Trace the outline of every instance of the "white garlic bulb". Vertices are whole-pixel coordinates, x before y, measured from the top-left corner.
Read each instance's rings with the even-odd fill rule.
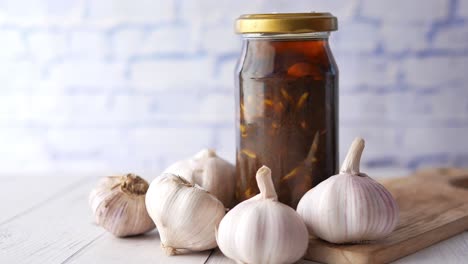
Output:
[[[308,234],[306,226],[300,217],[293,209],[286,205],[278,202],[276,192],[271,177],[271,170],[267,167],[263,166],[257,171],[256,180],[261,193],[239,204],[229,211],[220,223],[217,233],[217,240],[220,250],[228,257],[242,263],[261,264],[292,263],[300,259],[305,254],[308,244]]]
[[[145,195],[149,185],[144,179],[134,174],[128,174],[124,176],[111,176],[103,178],[98,184],[96,188],[90,193],[89,199],[89,203],[95,216],[95,222],[116,236],[121,237],[136,235],[144,233],[155,228],[154,224],[146,211],[145,200]]]
[[[146,196],[146,202],[147,210],[157,227],[160,235],[161,245],[167,255],[174,255],[186,253],[192,251],[200,251],[216,248],[215,229],[225,214],[225,209],[223,205],[217,198],[206,191],[182,178],[182,177],[170,174],[164,174],[157,178],[151,183]]]
[[[228,208],[232,206],[234,201],[235,181],[235,166],[218,156],[214,150],[208,149],[203,149],[191,158],[179,161],[173,164],[166,169],[163,173],[169,173],[181,176],[191,183],[196,184],[200,186],[215,196]]]
[[[356,243],[384,238],[394,230],[398,222],[399,214],[397,203],[389,192],[380,184],[359,170],[361,156],[364,148],[364,140],[358,137],[352,144],[341,168],[340,173],[327,179],[306,193],[299,202],[297,210],[304,220],[310,233],[332,243]]]

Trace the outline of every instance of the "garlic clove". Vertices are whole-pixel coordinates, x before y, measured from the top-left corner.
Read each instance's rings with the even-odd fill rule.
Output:
[[[206,160],[204,165],[202,174],[200,178],[193,181],[198,184],[219,199],[227,208],[231,208],[234,202],[235,172],[235,167],[226,161],[220,158],[211,158]]]
[[[153,181],[150,185],[146,198],[146,202],[147,210],[157,227],[161,238],[161,246],[167,255],[173,255],[182,254],[193,251],[201,251],[216,248],[215,229],[225,214],[225,210],[223,204],[214,196],[183,178],[172,174],[165,174]]]
[[[217,231],[217,240],[220,250],[228,257],[240,263],[292,263],[298,260],[304,255],[308,245],[308,236],[307,229],[301,218],[293,209],[286,205],[278,202],[276,193],[271,176],[271,170],[264,166],[258,170],[256,177],[260,192],[261,193],[239,204],[229,211],[222,220]]]
[[[359,164],[364,147],[364,140],[357,137],[351,146],[339,174],[331,177],[310,190],[303,196],[298,205],[297,210],[305,222],[310,233],[332,243],[353,243],[381,239],[387,236],[395,229],[399,217],[397,204],[389,192],[380,184],[365,174],[360,172]]]
[[[215,150],[213,149],[205,148],[200,151],[193,156],[193,160],[200,161],[200,160],[204,160],[208,158],[211,158],[218,157]]]
[[[215,196],[228,208],[232,206],[234,202],[235,178],[235,166],[218,156],[214,150],[210,149],[203,149],[189,159],[178,161],[167,168],[163,173],[169,173],[183,177],[188,181],[201,187]]]
[[[203,149],[197,153],[191,158],[178,161],[168,167],[163,173],[169,173],[180,176],[193,183],[196,183],[201,186],[200,184],[202,181],[203,166],[208,159],[214,158],[218,158],[215,151],[211,149]]]
[[[132,236],[145,233],[155,228],[154,224],[146,211],[145,200],[145,195],[148,188],[148,184],[145,180],[134,174],[128,174],[124,176],[112,176],[103,178],[98,184],[96,188],[92,190],[89,196],[89,203],[94,214],[96,223],[104,228],[111,233],[118,237]]]
[[[192,160],[186,159],[188,160],[184,160],[178,161],[171,165],[167,168],[165,170],[163,173],[169,173],[180,176],[191,182],[193,182],[194,175],[196,170],[196,165],[194,161]]]

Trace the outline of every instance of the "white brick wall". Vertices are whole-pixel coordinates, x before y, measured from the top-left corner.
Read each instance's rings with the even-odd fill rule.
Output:
[[[157,60],[147,61],[137,61],[131,65],[131,81],[137,85],[147,87],[150,89],[165,90],[170,89],[170,87],[180,87],[184,89],[189,89],[188,85],[195,86],[206,84],[210,82],[211,74],[213,70],[212,66],[213,64],[211,59],[204,57],[194,57],[196,58],[181,59],[183,58],[170,59],[162,58]]]
[[[460,144],[459,138],[468,133],[468,129],[456,127],[448,128],[428,128],[410,128],[406,129],[403,139],[402,152],[408,152],[413,154],[415,153],[423,155],[425,154],[444,153],[466,153],[466,147],[464,144]],[[443,134],[443,140],[440,138]],[[402,155],[408,156],[406,153]],[[427,133],[431,130],[431,133]]]
[[[231,30],[232,30],[232,21],[241,14],[245,13],[249,13],[257,11],[263,11],[266,9],[262,6],[267,4],[263,0],[248,0],[228,1],[220,2],[217,0],[180,0],[179,10],[180,8],[180,19],[187,24],[201,25],[203,27],[219,25],[221,23]],[[275,5],[279,5],[279,3],[275,3]]]
[[[220,87],[225,89],[232,95],[234,91],[233,92],[233,88],[235,69],[237,61],[237,54],[234,55],[224,59],[220,62],[218,62],[217,66],[214,70],[215,76],[214,78],[216,82],[216,85],[220,86]]]
[[[0,2],[0,8],[2,15],[0,20],[8,24],[12,24],[24,26],[30,26],[69,25],[73,25],[81,22],[84,11],[85,4],[85,0],[69,0],[65,1],[49,0],[7,0]]]
[[[392,158],[399,158],[398,141],[399,129],[388,125],[376,124],[362,124],[353,122],[349,123],[346,122],[347,125],[340,130],[340,143],[341,149],[346,150],[350,145],[352,141],[356,136],[360,136],[366,139],[366,150],[362,159],[363,165],[365,167],[369,161]],[[340,160],[343,160],[346,153],[346,151],[340,151]]]
[[[192,31],[190,25],[185,25],[183,26],[178,26],[166,27],[154,30],[147,35],[145,39],[144,44],[140,49],[139,53],[144,54],[161,54],[159,55],[176,53],[181,54],[193,54],[198,48],[199,44],[198,37],[195,31]]]
[[[466,18],[467,16],[468,18],[468,2],[463,0],[459,0],[461,1],[458,1],[457,12],[457,14]]]
[[[12,29],[5,29],[0,31],[0,42],[2,46],[0,50],[0,59],[14,59],[25,55],[26,48],[22,39],[22,33]]]
[[[150,23],[164,23],[173,20],[175,16],[175,0],[156,1],[150,0],[141,0],[136,3],[132,0],[100,0],[98,1],[89,1],[87,15],[91,21],[98,21],[104,23],[112,24],[116,22],[127,22]]]
[[[448,0],[437,0],[415,1],[399,0],[387,1],[363,0],[362,7],[362,15],[372,18],[382,20],[386,22],[399,24],[414,23],[432,23],[430,22],[441,20],[447,17],[449,7]]]
[[[106,36],[99,31],[93,30],[88,30],[87,29],[74,31],[71,35],[70,39],[70,50],[71,56],[83,59],[84,58],[93,58],[102,59],[109,55],[110,50],[108,49],[108,45],[107,41]]]
[[[5,125],[10,125],[10,124],[26,122],[30,116],[31,111],[30,106],[30,100],[29,96],[23,93],[17,93],[13,94],[3,95],[1,98],[2,103],[0,105],[0,124]]]
[[[69,156],[76,156],[83,160],[90,159],[97,157],[107,150],[117,150],[125,146],[118,143],[121,141],[122,135],[118,130],[112,129],[49,129],[46,134],[45,141],[48,151],[53,152],[56,158],[59,158]]]
[[[393,85],[397,82],[398,65],[383,57],[374,57],[350,55],[352,56],[342,56],[338,57],[337,62],[339,64],[340,74],[340,86],[344,89],[363,87],[388,87]]]
[[[416,52],[421,51],[427,48],[428,44],[427,37],[428,33],[431,28],[430,25],[424,24],[408,24],[400,25],[388,24],[384,24],[381,28],[380,26],[379,38],[385,50],[392,54],[396,53],[409,52]],[[436,37],[440,38],[439,35]]]
[[[90,62],[89,60],[82,60],[78,58],[54,64],[50,66],[48,80],[52,82],[58,83],[66,87],[71,86],[93,86],[97,87],[104,86],[116,86],[125,85],[125,65],[117,62],[97,61]]]
[[[33,88],[37,82],[40,82],[43,77],[43,73],[42,69],[39,65],[28,60],[18,60],[12,61],[4,60],[0,62],[0,82],[2,86],[0,93],[5,92],[11,92],[21,90],[28,90]]]
[[[455,56],[453,57],[442,57],[420,58],[411,58],[405,61],[402,68],[405,73],[407,82],[415,87],[438,87],[449,88],[455,84],[466,84],[468,80],[467,74],[462,70],[468,66],[468,57],[461,57]]]
[[[139,52],[145,44],[145,40],[146,34],[145,30],[138,27],[132,27],[130,28],[124,28],[117,31],[113,34],[111,38],[113,50],[112,51],[113,56],[118,60],[126,60],[139,53]]]
[[[175,127],[141,128],[130,129],[128,137],[129,143],[133,146],[132,157],[130,158],[147,164],[151,163],[155,164],[159,167],[165,167],[178,160],[184,158],[191,156],[201,149],[212,145],[213,131],[208,128],[186,128],[178,126]],[[164,156],[160,154],[164,152]]]
[[[438,49],[455,50],[466,50],[466,43],[468,43],[468,28],[462,24],[458,24],[445,28],[438,33],[435,38],[433,42],[433,46]]]
[[[235,141],[231,139],[236,137],[235,136],[235,129],[233,125],[232,126],[228,126],[225,128],[218,129],[217,134],[216,132],[217,138],[216,137],[218,149],[218,155],[219,155],[225,159],[233,163],[235,163],[236,158],[235,155],[235,150],[236,146]]]
[[[139,1],[121,0],[69,0],[0,1],[0,155],[3,172],[96,171],[111,173],[134,171],[152,177],[173,161],[192,155],[203,147],[216,147],[222,156],[234,162],[234,69],[241,46],[240,37],[233,33],[233,20],[242,13],[328,11],[339,17],[339,30],[331,35],[331,45],[340,69],[340,137],[342,158],[351,140],[359,134],[368,140],[363,160],[365,166],[377,169],[383,167],[417,168],[423,166],[451,165],[468,166],[468,142],[465,138],[468,131],[468,1],[434,0],[393,1],[375,0],[296,0],[240,0],[236,1],[198,0]]]
[[[198,111],[197,115],[201,121],[206,121],[226,123],[232,122],[234,118],[234,105],[233,94],[212,94],[200,100],[199,113]]]
[[[338,34],[332,33],[332,41],[331,45],[336,52],[349,54],[366,52],[370,52],[374,51],[377,47],[379,43],[378,27],[376,25],[365,23],[350,23],[348,24],[340,25],[340,33]]]
[[[67,38],[67,34],[61,30],[60,32],[54,31],[46,30],[42,31],[34,32],[28,35],[26,40],[29,51],[29,56],[35,61],[41,63],[47,62],[51,60],[57,59],[65,55],[68,51],[69,42]]]
[[[16,128],[9,128],[0,130],[0,143],[2,147],[0,149],[0,154],[2,158],[2,163],[4,172],[15,172],[29,171],[27,172],[50,170],[49,161],[49,154],[45,146],[45,142],[43,140],[43,135],[42,131],[20,128]]]

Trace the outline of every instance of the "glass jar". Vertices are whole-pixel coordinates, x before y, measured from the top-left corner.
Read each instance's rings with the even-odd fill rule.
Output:
[[[280,201],[295,208],[303,194],[319,183],[337,172],[338,160],[338,70],[328,43],[329,32],[337,29],[337,19],[329,13],[293,13],[289,14],[263,14],[243,15],[236,20],[236,31],[243,36],[243,49],[237,66],[236,87],[236,146],[236,171],[237,175],[236,198],[238,203],[259,193],[255,178],[256,172],[263,164],[272,169],[272,176]]]

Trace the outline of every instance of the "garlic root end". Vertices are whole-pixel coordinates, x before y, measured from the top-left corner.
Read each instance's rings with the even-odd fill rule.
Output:
[[[161,247],[166,255],[169,256],[173,256],[177,255],[186,254],[192,252],[191,250],[185,249],[174,248],[174,247],[163,245],[165,244],[161,242]]]
[[[135,174],[131,173],[129,173],[123,177],[122,176],[122,180],[120,184],[122,191],[123,191],[128,194],[133,195],[145,195],[149,187],[149,186],[148,182],[139,176]]]
[[[195,185],[191,183],[184,178],[180,176],[176,175],[173,176],[175,176],[172,180],[178,184],[181,185],[188,187],[194,187]]]
[[[168,246],[166,246],[162,243],[161,242],[161,247],[166,255],[168,256],[172,256],[177,255],[176,250],[175,248]]]

